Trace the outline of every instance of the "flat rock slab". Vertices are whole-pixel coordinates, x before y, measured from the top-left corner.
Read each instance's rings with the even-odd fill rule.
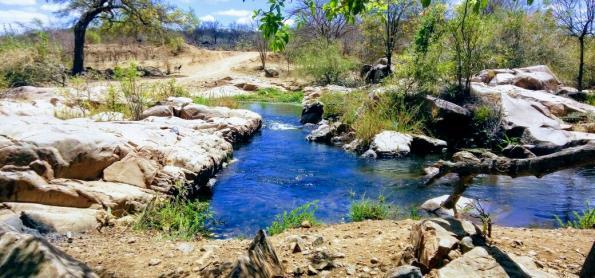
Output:
[[[87,209],[64,207],[52,206],[30,203],[3,203],[7,209],[18,215],[24,226],[37,230],[42,233],[49,233],[80,232],[95,228],[97,226],[96,215],[99,210],[93,209]]]

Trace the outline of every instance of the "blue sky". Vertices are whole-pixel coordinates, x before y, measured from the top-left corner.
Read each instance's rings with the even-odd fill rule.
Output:
[[[225,25],[232,23],[249,24],[254,9],[267,7],[267,0],[247,0],[244,2],[241,0],[183,0],[181,1],[170,1],[183,9],[192,8],[197,16],[203,21],[211,21],[216,20]],[[29,24],[35,19],[41,20],[45,25],[62,25],[66,22],[65,19],[58,18],[53,12],[60,9],[60,5],[51,3],[44,0],[0,0],[0,26],[9,24],[22,23]]]

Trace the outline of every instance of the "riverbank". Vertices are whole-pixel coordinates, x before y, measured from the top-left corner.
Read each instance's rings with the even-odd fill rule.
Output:
[[[103,277],[176,277],[217,276],[217,271],[233,264],[240,254],[244,254],[252,239],[234,239],[218,240],[204,239],[188,242],[165,239],[150,233],[136,231],[125,225],[117,225],[101,232],[93,231],[74,236],[70,241],[67,237],[55,238],[51,241],[63,251],[88,265]],[[293,277],[293,272],[299,268],[307,269],[309,259],[316,250],[326,250],[336,255],[335,263],[336,267],[321,271],[318,276],[323,277],[384,277],[388,271],[395,267],[401,251],[408,245],[412,225],[417,221],[410,220],[386,221],[370,221],[321,226],[307,229],[293,229],[271,237],[271,242],[284,266],[288,277]],[[535,261],[537,268],[558,277],[576,277],[595,238],[595,230],[512,228],[495,226],[493,230],[493,245],[509,254],[532,257]],[[304,242],[301,252],[291,251],[291,241],[297,237]],[[321,240],[320,244],[311,244]]]

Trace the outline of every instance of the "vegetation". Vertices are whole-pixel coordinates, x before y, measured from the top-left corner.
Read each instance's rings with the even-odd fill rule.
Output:
[[[303,98],[303,92],[299,91],[293,92],[285,92],[275,88],[266,88],[264,89],[260,89],[254,93],[234,96],[233,99],[240,101],[266,102],[291,103],[300,103]]]
[[[209,235],[208,225],[215,220],[208,202],[197,200],[193,200],[186,198],[183,191],[176,196],[166,200],[154,199],[150,202],[142,213],[137,216],[134,226],[137,229],[158,231],[163,233],[168,237],[176,239],[190,240],[197,237]]]
[[[276,216],[275,220],[267,230],[270,235],[278,234],[288,229],[294,228],[298,228],[304,221],[308,221],[312,225],[316,225],[320,222],[316,218],[315,213],[318,208],[317,204],[318,201],[312,201],[314,202],[309,202],[294,209],[289,212],[285,211],[283,213]]]
[[[209,106],[227,107],[233,109],[239,108],[239,102],[233,97],[210,98],[199,97],[195,97],[193,101],[194,103]]]
[[[382,220],[388,218],[391,212],[391,207],[385,203],[383,197],[381,196],[376,200],[372,200],[364,197],[362,199],[354,202],[352,202],[350,210],[350,219],[355,222],[367,220]]]
[[[570,227],[578,229],[595,229],[595,208],[591,208],[588,203],[587,206],[581,213],[577,212],[573,212],[573,220],[569,220],[565,222],[560,219],[560,217],[556,216],[555,217],[560,227]]]
[[[342,55],[341,50],[338,44],[320,41],[309,43],[300,49],[297,59],[297,64],[299,72],[306,76],[313,78],[317,82],[324,85],[327,84],[340,84],[346,77],[350,71],[354,69],[355,63],[352,58]]]

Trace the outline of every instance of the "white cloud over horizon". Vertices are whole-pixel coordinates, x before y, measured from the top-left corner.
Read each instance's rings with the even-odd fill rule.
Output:
[[[37,12],[32,12],[20,10],[0,10],[0,24],[5,24],[26,23],[30,23],[34,20],[40,20],[42,23],[46,24],[50,21],[49,17],[45,14]]]
[[[0,0],[0,4],[16,6],[29,6],[36,5],[38,1],[34,0]]]
[[[217,15],[225,16],[238,17],[242,17],[244,18],[252,15],[253,13],[253,12],[249,10],[245,10],[229,9],[230,10],[225,10],[214,13]]]

